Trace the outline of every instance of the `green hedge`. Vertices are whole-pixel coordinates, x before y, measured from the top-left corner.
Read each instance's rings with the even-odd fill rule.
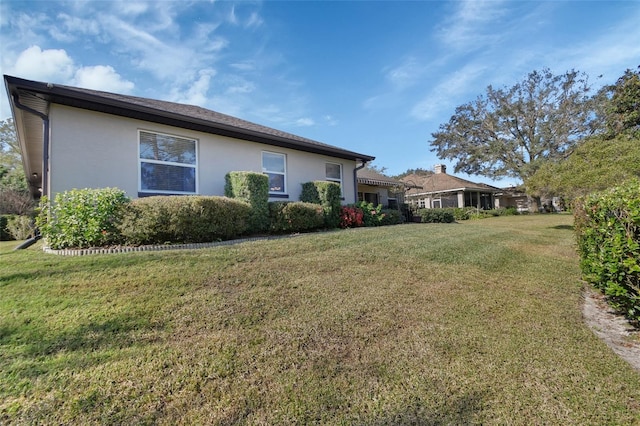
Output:
[[[7,241],[14,240],[13,236],[10,234],[8,228],[7,230],[7,225],[10,219],[11,219],[15,216],[13,215],[0,215],[0,241]]]
[[[451,223],[455,221],[454,215],[450,209],[419,209],[416,214],[421,218],[421,223]]]
[[[324,181],[307,182],[302,184],[302,189],[300,197],[300,201],[315,204],[320,204],[324,210],[326,228],[335,228],[339,226],[340,219],[341,199],[341,192],[340,185],[334,182]]]
[[[251,206],[246,202],[225,197],[207,196],[156,196],[133,200],[125,209],[119,230],[125,244],[134,245],[140,245],[174,243],[191,243],[208,242],[231,239],[247,232],[251,217]]]
[[[634,321],[640,321],[640,180],[636,179],[605,192],[596,193],[577,200],[574,204],[575,230],[584,278],[602,291],[614,307]]]
[[[271,232],[279,233],[284,232],[300,232],[312,230],[324,227],[324,211],[321,205],[303,202],[269,202],[270,218],[270,228]]]
[[[225,174],[225,196],[247,202],[252,208],[249,224],[249,232],[253,233],[257,233],[268,230],[269,226],[269,207],[268,203],[269,193],[269,180],[266,174],[247,171],[235,171]]]
[[[47,245],[54,249],[59,249],[72,247],[81,248],[104,246],[120,242],[117,227],[121,219],[122,207],[130,201],[122,190],[115,188],[103,188],[101,189],[75,189],[57,194],[53,203],[46,197],[42,198],[36,223]]]

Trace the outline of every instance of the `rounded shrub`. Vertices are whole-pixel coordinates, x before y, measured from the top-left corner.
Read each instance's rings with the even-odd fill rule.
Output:
[[[322,228],[324,225],[324,210],[321,205],[317,204],[302,202],[270,202],[269,205],[270,230],[275,233],[286,232],[302,232]]]
[[[52,204],[47,197],[42,197],[39,213],[36,219],[36,223],[47,245],[53,249],[72,248],[84,248],[110,245],[120,242],[120,235],[117,228],[120,222],[124,206],[128,204],[130,200],[121,189],[113,188],[102,188],[100,189],[75,189],[57,194]]]

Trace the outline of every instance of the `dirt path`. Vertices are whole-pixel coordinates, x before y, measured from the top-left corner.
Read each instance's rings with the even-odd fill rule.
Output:
[[[583,308],[583,315],[587,324],[597,336],[601,338],[613,351],[630,364],[636,370],[640,372],[640,342],[638,339],[640,332],[634,329],[622,316],[614,314],[604,300],[602,295],[590,289],[586,289],[584,293],[585,302]]]

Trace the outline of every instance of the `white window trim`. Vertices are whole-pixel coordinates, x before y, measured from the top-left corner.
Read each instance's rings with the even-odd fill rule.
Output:
[[[262,169],[263,173],[268,173],[282,175],[283,177],[283,184],[284,186],[283,191],[269,191],[269,194],[280,195],[288,195],[287,188],[288,190],[287,179],[287,155],[282,153],[269,151],[262,151],[261,155]],[[280,156],[284,159],[284,172],[274,171],[269,170],[264,167],[264,158],[263,154],[268,154]]]
[[[325,164],[325,180],[328,181],[338,183],[340,187],[341,192],[341,196],[344,196],[343,187],[343,167],[341,163],[327,162]],[[340,172],[340,179],[331,178],[327,176],[326,175],[326,164],[330,164],[339,166]]]
[[[198,139],[194,138],[167,133],[144,129],[138,129],[137,149],[138,153],[138,193],[159,194],[199,194],[199,189],[198,165],[199,163],[199,146]],[[141,158],[140,141],[142,132],[171,137],[189,140],[193,141],[195,146],[195,164],[180,163],[149,159],[145,159]],[[142,163],[147,163],[167,165],[171,166],[190,167],[195,169],[195,192],[185,191],[152,190],[148,189],[142,189]]]

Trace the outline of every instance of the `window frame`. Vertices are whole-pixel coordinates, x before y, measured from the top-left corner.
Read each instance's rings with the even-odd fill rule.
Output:
[[[269,183],[269,195],[279,197],[288,197],[287,172],[287,155],[283,153],[276,152],[270,151],[261,151],[261,164],[262,172],[269,177],[269,174],[273,174],[282,175],[283,185],[283,191],[272,191],[270,180]],[[265,154],[278,156],[283,158],[283,168],[284,172],[269,170],[265,167]]]
[[[140,195],[192,195],[199,193],[199,180],[198,176],[199,172],[199,140],[195,138],[189,137],[158,131],[142,129],[138,129],[138,138],[137,142],[138,154],[138,191]],[[180,139],[193,142],[194,146],[195,157],[194,164],[184,163],[142,158],[141,141],[142,133],[145,133]],[[143,189],[142,172],[143,163],[189,168],[193,168],[195,182],[194,187],[194,191],[185,191],[154,189]]]
[[[343,185],[343,165],[340,163],[329,162],[325,162],[325,180],[331,182],[338,183],[340,187],[341,195],[342,196],[344,196]],[[338,179],[328,177],[326,168],[328,164],[333,165],[335,165],[339,167],[340,174],[340,178]]]

